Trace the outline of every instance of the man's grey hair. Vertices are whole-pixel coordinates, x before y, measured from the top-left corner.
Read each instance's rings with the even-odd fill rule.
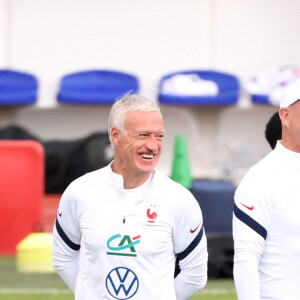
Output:
[[[151,112],[157,112],[161,113],[159,106],[153,101],[149,99],[139,95],[135,94],[125,94],[113,104],[110,112],[108,124],[108,132],[111,145],[114,149],[114,146],[111,135],[111,128],[116,127],[124,135],[124,124],[125,114],[130,111]]]

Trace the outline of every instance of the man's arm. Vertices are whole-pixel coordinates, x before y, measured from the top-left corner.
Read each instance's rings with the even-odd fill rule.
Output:
[[[204,288],[207,282],[207,257],[208,259],[205,233],[203,233],[201,240],[192,252],[185,257],[181,259],[179,254],[179,263],[181,271],[175,279],[175,288],[177,300],[185,300],[190,298],[200,290]]]
[[[77,217],[78,214],[77,209],[76,197],[78,193],[75,188],[71,184],[64,193],[60,201],[56,220],[55,221],[53,232],[52,257],[52,261],[53,267],[56,272],[73,292],[74,294],[76,287],[77,277],[79,269],[79,253],[81,236],[78,218]]]
[[[175,214],[173,238],[175,247],[175,252],[179,261],[180,272],[175,279],[175,288],[177,300],[187,300],[199,291],[204,288],[207,282],[207,261],[208,257],[207,250],[207,244],[205,232],[203,224],[202,212],[196,199],[190,194],[184,194],[185,198],[178,203],[177,210]]]
[[[262,253],[263,253],[267,236],[267,230],[270,223],[270,218],[272,210],[271,199],[273,197],[268,196],[267,187],[263,178],[258,177],[256,171],[254,174],[250,171],[245,177],[237,189],[235,195],[235,200],[233,218],[233,234],[235,255],[234,256],[234,279],[238,297],[239,300],[260,300],[259,262]]]
[[[235,252],[234,257],[234,278],[237,294],[239,300],[259,300],[260,298],[259,269],[258,271],[259,260],[265,244],[265,239],[257,232],[259,224],[252,218],[244,212],[235,204],[233,219],[233,227],[234,249]]]
[[[62,279],[71,290],[74,294],[75,292],[76,284],[79,267],[79,248],[73,245],[73,249],[69,246],[71,245],[70,240],[68,241],[69,245],[65,242],[67,236],[62,233],[63,232],[57,220],[54,226],[53,234],[52,257],[52,263],[53,267],[56,272]]]
[[[259,279],[258,266],[259,258],[256,254],[243,250],[235,249],[234,262],[234,279],[236,287],[237,295],[239,300],[260,300],[260,290]]]

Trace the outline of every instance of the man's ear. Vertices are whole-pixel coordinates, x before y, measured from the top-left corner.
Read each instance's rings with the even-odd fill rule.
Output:
[[[279,116],[281,120],[282,124],[283,125],[287,126],[289,122],[290,117],[290,113],[289,109],[284,107],[285,108],[280,108],[279,111]]]
[[[116,127],[112,127],[111,130],[111,137],[113,142],[115,146],[118,146],[119,144],[120,136],[120,132]]]

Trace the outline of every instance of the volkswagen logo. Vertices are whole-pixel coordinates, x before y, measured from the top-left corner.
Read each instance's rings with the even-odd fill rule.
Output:
[[[106,278],[106,287],[110,295],[116,299],[118,299],[123,300],[128,299],[134,296],[138,290],[139,286],[139,281],[135,273],[129,269],[124,267],[118,267],[109,272]]]

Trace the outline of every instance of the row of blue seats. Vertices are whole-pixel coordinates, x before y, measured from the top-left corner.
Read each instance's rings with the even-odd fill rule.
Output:
[[[193,70],[189,71],[170,73],[160,79],[158,101],[164,104],[187,105],[226,105],[235,104],[238,100],[240,92],[240,87],[238,79],[233,75],[215,71],[205,70]],[[90,70],[88,71],[78,72],[67,75],[61,78],[59,88],[57,95],[57,101],[61,103],[78,104],[99,104],[108,105],[114,103],[115,100],[126,93],[139,93],[139,81],[137,77],[128,73],[106,70]],[[11,70],[0,70],[0,105],[15,105],[32,104],[36,102],[38,98],[38,81],[36,76],[27,73]],[[213,95],[199,95],[191,94],[185,95],[173,93],[169,94],[163,91],[163,86],[167,81],[177,75],[196,75],[206,81],[215,83],[217,87],[217,94]],[[254,102],[261,103],[268,103],[267,96],[253,95],[252,98]]]

